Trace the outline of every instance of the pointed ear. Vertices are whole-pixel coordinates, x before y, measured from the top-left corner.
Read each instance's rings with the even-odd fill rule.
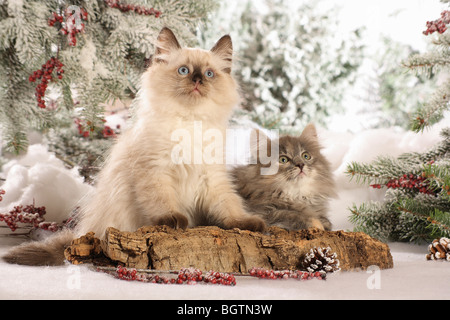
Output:
[[[304,128],[304,129],[301,135],[301,137],[306,137],[310,139],[317,140],[318,140],[317,132],[315,127],[314,124],[310,123]]]
[[[226,35],[221,38],[218,41],[213,47],[211,50],[211,52],[220,57],[224,62],[224,66],[222,70],[227,73],[231,73],[232,60],[233,48],[231,37],[228,35]]]
[[[173,32],[168,28],[164,27],[160,32],[157,38],[156,45],[155,60],[158,62],[167,62],[167,57],[173,50],[177,50],[181,49],[181,47]]]

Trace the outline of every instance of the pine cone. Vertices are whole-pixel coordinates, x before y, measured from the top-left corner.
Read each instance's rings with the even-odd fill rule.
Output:
[[[450,261],[450,240],[449,238],[441,237],[443,238],[433,240],[431,245],[428,246],[429,254],[425,255],[427,260],[445,260]]]
[[[339,261],[336,254],[332,252],[330,247],[324,248],[318,247],[311,249],[305,257],[302,264],[302,267],[311,273],[315,272],[319,272],[330,273],[337,272],[340,270],[339,265]]]

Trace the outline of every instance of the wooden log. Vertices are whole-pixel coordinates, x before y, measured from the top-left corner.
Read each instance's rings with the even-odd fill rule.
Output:
[[[64,253],[67,260],[73,264],[91,263],[102,254],[102,250],[100,244],[100,240],[94,236],[94,232],[90,232],[85,235],[77,239],[73,240],[71,246],[67,247]]]
[[[280,270],[288,269],[295,270],[302,269],[302,261],[311,248],[320,247],[329,247],[336,253],[340,263],[341,270],[367,269],[370,265],[377,265],[380,269],[393,268],[393,262],[388,245],[381,242],[361,232],[327,231],[316,229],[289,231],[280,228],[272,227],[264,234],[239,229],[225,230],[215,227],[199,227],[183,230],[177,230],[164,226],[147,226],[139,229],[135,232],[122,232],[114,228],[108,228],[105,239],[100,242],[103,254],[110,259],[112,264],[120,264],[127,267],[141,269],[176,270],[187,267],[194,267],[205,271],[212,270],[223,272],[232,272],[245,273],[253,267]],[[66,249],[66,257],[69,261],[76,260],[77,249],[84,241],[76,241]],[[95,264],[95,258],[91,259]]]

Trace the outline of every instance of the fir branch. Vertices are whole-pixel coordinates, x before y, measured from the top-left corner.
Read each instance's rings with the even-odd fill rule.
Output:
[[[421,204],[421,205],[436,208],[442,211],[445,211],[450,212],[450,201],[449,201],[443,197],[424,194],[417,194],[414,198],[414,200]],[[401,200],[402,199],[398,198],[397,202]]]
[[[438,68],[446,67],[450,65],[450,57],[444,56],[436,52],[430,52],[432,53],[420,54],[415,54],[410,57],[407,61],[403,63],[403,66],[410,69],[423,70],[427,71],[430,74],[435,73]]]
[[[447,51],[449,46],[450,46],[450,33],[447,32],[440,35],[435,39],[432,40],[432,43],[437,46],[441,48],[441,50],[443,50]]]
[[[153,15],[157,18],[159,18],[162,13],[158,10],[156,10],[153,8],[149,8],[142,6],[129,4],[121,3],[121,1],[117,0],[105,0],[105,2],[109,7],[118,9],[119,10],[125,13],[131,11],[141,15]]]
[[[412,227],[408,233],[408,238],[412,239],[410,235],[415,234],[414,240],[421,238],[426,241],[430,241],[437,237],[446,237],[450,236],[450,212],[444,212],[437,208],[426,206],[412,199],[405,199],[398,204],[397,209],[400,213],[413,216],[422,221],[422,223]],[[423,231],[419,232],[418,230],[422,229],[424,224],[428,230],[425,234]]]
[[[359,206],[353,205],[353,207],[349,209],[351,213],[349,220],[351,222],[355,225],[354,231],[359,232],[364,232],[380,240],[385,242],[393,239],[395,228],[398,223],[398,215],[392,211],[389,205],[376,202],[370,202],[368,203],[364,203]]]
[[[402,161],[417,165],[424,164],[428,164],[432,162],[438,161],[438,160],[447,158],[450,153],[450,128],[444,128],[440,133],[443,140],[435,146],[430,149],[430,150],[423,153],[414,152],[408,153],[404,153],[397,158]]]
[[[350,210],[352,215],[350,220],[356,225],[356,229],[382,239],[417,241],[422,240],[430,241],[437,237],[449,237],[450,230],[450,127],[441,131],[442,142],[424,153],[407,153],[400,155],[397,159],[385,158],[380,157],[370,164],[363,164],[353,163],[348,166],[347,173],[356,178],[358,182],[376,182],[371,186],[375,188],[387,187],[384,202],[379,202],[363,204]],[[442,15],[442,21],[427,22],[427,34],[437,31],[441,33],[435,43],[440,49],[431,53],[420,55],[414,55],[403,65],[408,68],[427,71],[431,74],[438,69],[447,68],[450,64],[450,34],[445,32],[447,23],[450,19],[450,11],[444,11]],[[417,111],[412,120],[412,129],[418,132],[442,119],[444,111],[449,110],[450,100],[450,81],[447,80],[421,109]]]
[[[361,164],[356,162],[352,162],[348,165],[346,173],[350,175],[350,179],[353,179],[353,177],[356,177],[356,182],[359,183],[364,183],[364,184],[368,183],[377,182],[377,183],[384,180],[380,173],[372,166],[367,164]]]
[[[350,180],[356,177],[356,183],[361,183],[368,184],[372,183],[377,184],[385,184],[391,180],[403,176],[405,172],[416,175],[421,172],[420,166],[393,158],[380,156],[375,161],[370,164],[361,164],[356,162],[352,162],[347,167],[346,174],[350,176]]]
[[[440,163],[430,164],[424,168],[423,176],[426,177],[430,187],[437,193],[440,193],[440,197],[449,201],[450,201],[450,163],[448,159],[446,162]]]
[[[6,136],[6,140],[7,142],[5,147],[5,151],[13,153],[17,156],[21,151],[25,151],[28,147],[28,142],[27,137],[23,130],[22,131],[20,127],[15,127],[14,129],[10,129],[7,133]]]
[[[450,105],[449,103],[450,101],[450,81],[447,81],[434,93],[428,103],[418,110],[412,118],[412,122],[411,126],[414,131],[418,132],[423,131],[425,127],[436,123],[442,119],[444,111],[448,110]]]
[[[433,229],[432,230],[432,238],[442,237],[442,236],[446,237],[450,237],[450,212],[448,211],[445,212],[440,210],[436,208],[433,212],[430,213],[428,218],[427,219],[428,222],[430,222],[429,228]]]
[[[104,0],[87,1],[69,0],[59,1],[10,1],[0,5],[0,120],[7,149],[16,153],[27,148],[26,132],[31,129],[36,129],[46,132],[49,127],[55,128],[61,125],[63,114],[72,116],[81,109],[84,119],[92,129],[103,128],[104,106],[105,101],[112,98],[127,99],[135,96],[140,77],[146,67],[144,61],[149,59],[154,50],[153,43],[162,26],[168,26],[176,33],[179,40],[195,46],[195,34],[199,22],[206,21],[208,14],[217,4],[218,0],[154,0],[151,6],[159,10],[151,9],[147,1],[130,0],[131,4],[124,7],[123,1],[108,1],[113,6],[117,5],[117,9],[110,8]],[[42,63],[54,56],[64,64],[64,77],[53,82],[48,79],[48,92],[39,92],[41,100],[51,103],[54,110],[37,110],[34,100],[36,84],[30,84],[29,80],[34,70],[42,69]],[[80,8],[83,25],[78,29],[68,28],[67,22],[71,15],[65,11],[71,4]],[[74,104],[79,104],[80,108],[74,108]],[[118,9],[130,11],[125,13]]]
[[[423,197],[419,196],[415,198],[402,198],[406,193],[393,190],[391,199],[382,203],[376,202],[363,203],[359,206],[354,205],[350,210],[351,214],[349,219],[355,226],[354,231],[362,231],[382,241],[429,241],[435,237],[446,236],[450,235],[450,214],[445,204],[436,197],[428,196],[427,201],[423,202]]]

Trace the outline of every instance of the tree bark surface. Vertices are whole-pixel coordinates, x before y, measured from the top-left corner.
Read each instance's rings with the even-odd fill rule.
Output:
[[[370,265],[376,265],[381,269],[393,268],[393,260],[388,245],[377,240],[361,232],[327,231],[313,229],[290,231],[271,226],[265,234],[238,229],[224,230],[217,227],[199,227],[182,230],[177,230],[164,226],[147,226],[139,229],[135,232],[122,232],[114,228],[108,228],[105,240],[98,241],[92,232],[74,241],[66,250],[66,258],[73,263],[97,262],[104,265],[107,259],[111,265],[120,264],[127,267],[141,269],[178,270],[182,268],[193,267],[207,271],[232,272],[245,273],[253,267],[280,270],[302,270],[302,262],[308,252],[314,247],[330,247],[337,255],[341,270],[367,269]]]

